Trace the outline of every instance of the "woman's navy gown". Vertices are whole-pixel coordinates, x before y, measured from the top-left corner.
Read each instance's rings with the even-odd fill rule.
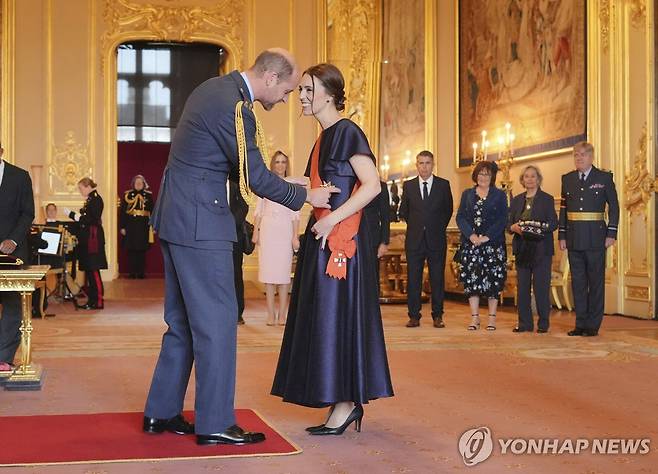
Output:
[[[387,359],[378,295],[377,270],[378,261],[370,243],[374,237],[366,219],[362,217],[356,238],[356,254],[347,262],[347,278],[339,280],[328,276],[325,272],[330,252],[328,244],[322,250],[311,229],[317,220],[312,216],[307,226],[298,257],[284,337],[271,393],[293,403],[310,407],[324,407],[346,401],[365,403],[372,399],[394,396]],[[321,179],[341,189],[329,201],[334,210],[348,200],[357,181],[356,175],[349,162],[350,157],[359,154],[374,157],[364,134],[356,124],[347,119],[342,119],[322,132],[320,149],[319,170]],[[310,160],[306,175],[310,175]]]

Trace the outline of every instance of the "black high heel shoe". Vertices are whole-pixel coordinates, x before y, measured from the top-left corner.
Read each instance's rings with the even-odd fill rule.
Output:
[[[326,427],[326,425],[314,431],[310,431],[309,434],[314,435],[342,435],[349,425],[355,422],[355,427],[357,432],[361,432],[361,426],[364,413],[362,405],[356,404],[354,408],[343,424],[341,426],[333,428]]]
[[[314,432],[319,430],[325,427],[326,422],[320,425],[312,426],[306,428],[304,429],[308,432]],[[335,408],[334,404],[330,409],[327,417],[327,421],[330,418]]]

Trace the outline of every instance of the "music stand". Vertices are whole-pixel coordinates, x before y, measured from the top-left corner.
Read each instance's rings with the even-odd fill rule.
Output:
[[[51,265],[51,273],[56,274],[58,279],[57,284],[46,297],[54,296],[61,302],[70,301],[73,303],[76,310],[80,307],[77,302],[78,297],[82,296],[83,291],[73,280],[69,274],[67,266],[65,251],[65,243],[70,240],[69,232],[64,225],[61,224],[56,227],[41,226],[42,238],[49,243],[48,249],[39,249],[37,256],[39,263],[43,260]],[[52,252],[56,246],[56,252]]]

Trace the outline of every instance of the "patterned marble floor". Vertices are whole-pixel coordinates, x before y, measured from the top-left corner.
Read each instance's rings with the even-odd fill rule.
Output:
[[[405,306],[381,306],[396,397],[369,404],[362,434],[351,431],[342,437],[319,439],[304,434],[303,427],[322,418],[320,412],[283,403],[268,394],[284,328],[265,326],[265,301],[252,284],[247,291],[246,325],[239,328],[237,406],[258,409],[266,418],[305,450],[300,456],[238,460],[166,462],[18,468],[9,472],[105,473],[228,472],[322,473],[383,472],[447,472],[468,470],[457,448],[458,437],[468,428],[487,425],[497,438],[651,438],[651,451],[645,455],[502,455],[498,445],[489,459],[475,468],[482,472],[653,472],[658,458],[658,424],[655,412],[658,396],[655,381],[658,365],[658,323],[607,315],[599,338],[569,338],[565,332],[573,327],[574,313],[554,311],[549,335],[511,333],[516,318],[513,306],[501,308],[497,332],[467,331],[468,306],[457,302],[446,303],[445,329],[435,329],[425,318],[420,328],[407,329]],[[107,285],[106,309],[101,312],[76,312],[71,305],[52,304],[49,310],[58,314],[53,318],[34,321],[34,357],[48,372],[41,392],[0,392],[0,415],[17,415],[141,410],[162,335],[162,280],[118,280]],[[194,387],[191,383],[185,407],[193,408]]]

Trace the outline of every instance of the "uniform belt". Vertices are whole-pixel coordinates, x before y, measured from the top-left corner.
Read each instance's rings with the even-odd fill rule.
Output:
[[[127,214],[133,216],[139,216],[146,217],[150,217],[151,213],[150,211],[140,210],[130,210],[132,211],[127,211]]]
[[[601,221],[605,219],[605,212],[567,212],[567,220],[572,221]]]

